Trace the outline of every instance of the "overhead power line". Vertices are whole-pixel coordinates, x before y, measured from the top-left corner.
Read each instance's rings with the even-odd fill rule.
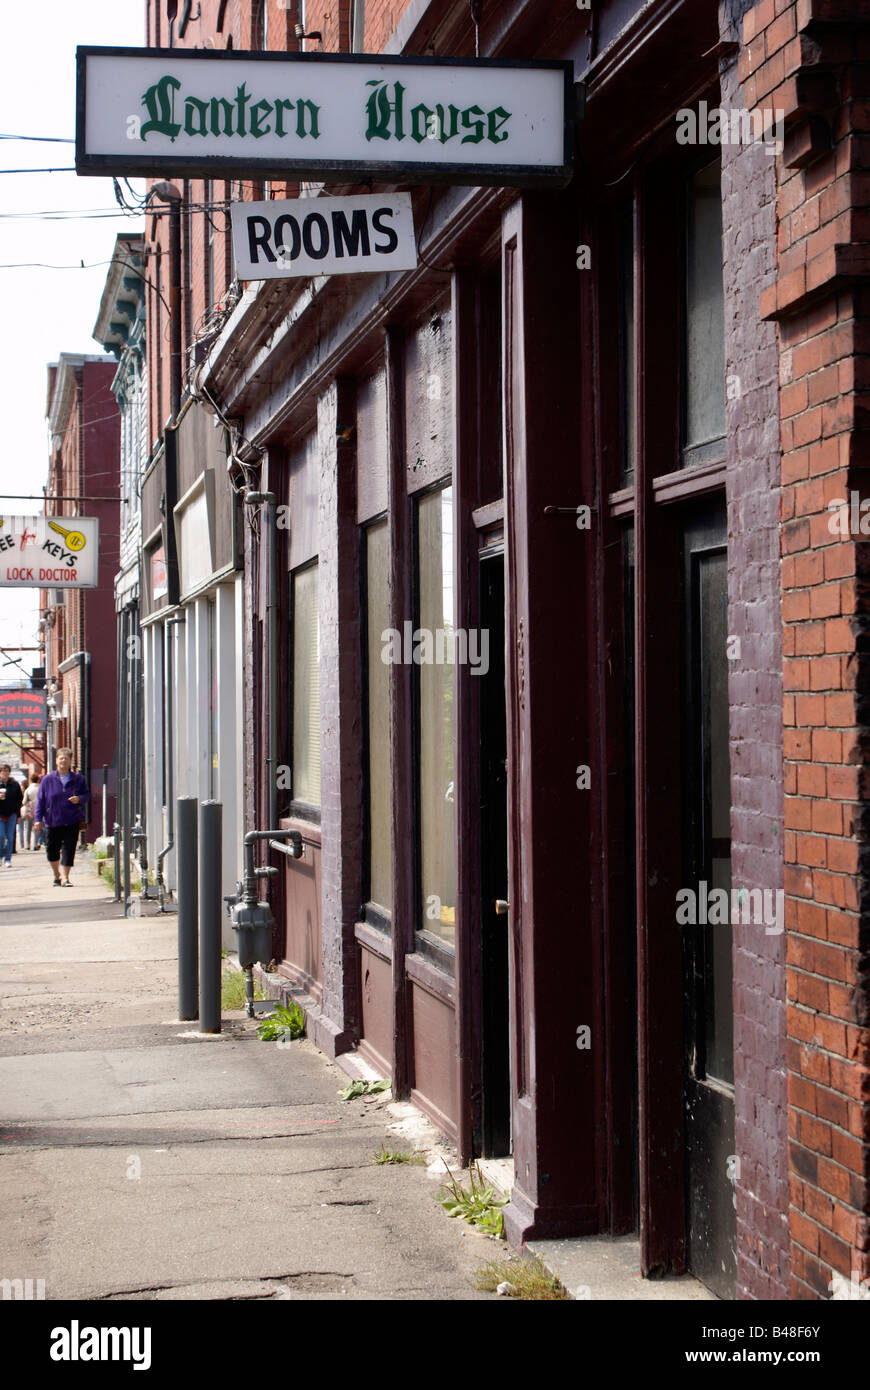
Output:
[[[0,269],[39,268],[44,268],[56,270],[89,269],[111,264],[110,260],[91,263],[86,263],[82,261],[77,264],[60,265],[47,263],[37,262],[16,263],[0,264]]]
[[[72,209],[51,209],[40,211],[10,212],[0,212],[0,220],[53,220],[114,218],[134,216],[164,217],[169,215],[170,209],[149,204],[146,208],[124,211],[117,207],[113,208],[76,210]],[[211,210],[226,211],[231,204],[226,200],[221,199],[207,202],[186,202],[183,206],[184,211],[197,212]]]
[[[32,500],[44,502],[77,502],[116,501],[123,501],[127,499],[118,495],[106,496],[35,494],[0,494],[4,501],[13,500]]]
[[[0,140],[26,141],[56,143],[75,143],[75,137],[52,137],[1,133]]]

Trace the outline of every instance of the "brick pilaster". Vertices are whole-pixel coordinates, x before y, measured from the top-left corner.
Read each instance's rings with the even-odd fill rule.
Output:
[[[785,151],[776,159],[779,218],[776,277],[761,295],[761,314],[779,324],[785,805],[791,1297],[827,1298],[835,1277],[870,1276],[870,1077],[867,790],[868,680],[868,542],[859,535],[840,534],[828,504],[855,491],[868,496],[868,343],[870,339],[870,176],[869,27],[858,19],[859,7],[837,0],[760,0],[744,21],[740,68],[750,103],[784,111]]]
[[[731,837],[732,883],[749,891],[783,888],[782,643],[779,545],[778,350],[775,326],[758,322],[758,294],[776,270],[776,169],[761,144],[722,146],[723,237],[728,433],[728,538],[729,635],[740,637],[741,655],[730,671]],[[768,1300],[789,1297],[789,1268],[785,950],[783,938],[755,924],[734,923],[734,1024],[737,1269],[737,1297]],[[728,111],[749,107],[733,59],[721,75],[721,106]],[[721,38],[726,42],[739,40],[747,0],[729,0],[722,8]]]
[[[356,520],[356,450],[353,434],[355,395],[353,382],[333,382],[318,400],[318,435],[321,458],[318,586],[321,734],[322,1014],[315,1024],[315,1042],[331,1056],[347,1050],[358,1042],[360,1027],[358,948],[353,934],[362,898],[363,783],[361,722],[362,694],[360,612],[359,536]]]

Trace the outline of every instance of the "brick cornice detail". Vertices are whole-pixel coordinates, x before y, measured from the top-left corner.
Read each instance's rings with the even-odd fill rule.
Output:
[[[818,302],[836,293],[870,280],[870,242],[836,244],[791,275],[780,278],[762,292],[760,299],[760,317],[765,320],[778,322],[804,312]]]

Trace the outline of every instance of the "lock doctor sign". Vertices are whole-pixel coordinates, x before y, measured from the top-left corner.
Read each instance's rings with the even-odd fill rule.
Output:
[[[82,517],[12,517],[4,515],[0,519],[0,587],[49,588],[55,589],[96,588],[98,581],[99,541],[98,518]]]

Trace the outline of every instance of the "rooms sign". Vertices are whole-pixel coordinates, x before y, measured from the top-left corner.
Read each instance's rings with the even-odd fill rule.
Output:
[[[232,230],[236,273],[241,280],[254,280],[280,277],[414,269],[418,264],[410,193],[234,203],[231,209]]]
[[[571,179],[573,148],[572,63],[559,61],[460,60],[201,50],[77,48],[76,170],[80,174],[228,177],[270,173],[284,181],[308,180],[352,182],[363,179],[391,182],[484,185],[563,185]]]

